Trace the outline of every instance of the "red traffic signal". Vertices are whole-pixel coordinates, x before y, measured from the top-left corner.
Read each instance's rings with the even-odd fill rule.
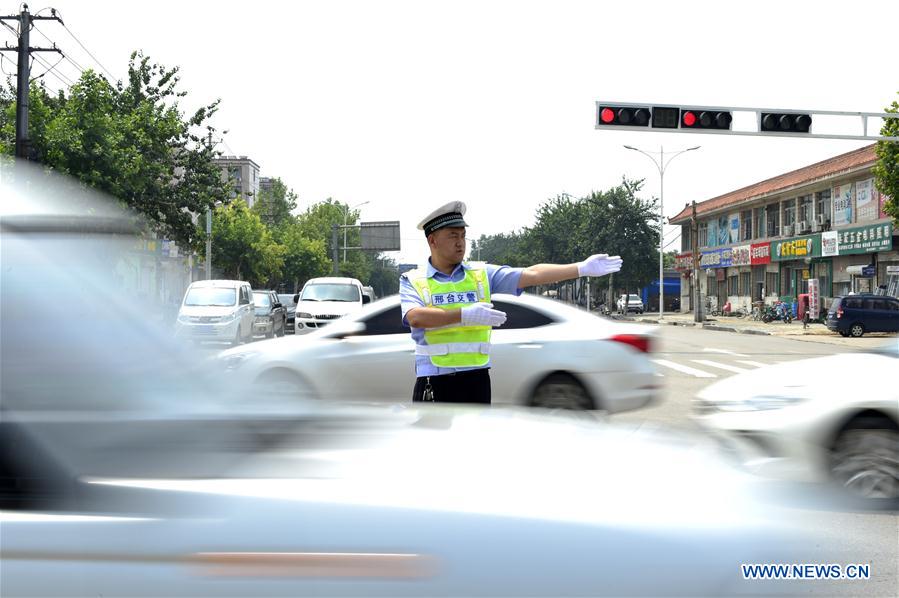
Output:
[[[598,106],[597,125],[619,126],[644,127],[648,127],[651,115],[649,108],[638,107],[616,106]]]
[[[809,133],[812,121],[810,114],[796,113],[763,113],[761,115],[760,131],[767,132]]]
[[[680,123],[682,129],[708,129],[729,130],[731,126],[732,117],[731,112],[725,111],[682,109]]]

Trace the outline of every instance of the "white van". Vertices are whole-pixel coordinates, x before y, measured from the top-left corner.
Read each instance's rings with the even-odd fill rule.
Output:
[[[248,282],[231,280],[204,280],[191,283],[186,292],[179,311],[176,327],[176,336],[192,340],[226,341],[235,345],[252,339],[255,306],[251,286]]]
[[[363,305],[370,302],[370,298],[363,294],[363,287],[360,281],[354,278],[336,277],[322,277],[308,280],[301,291],[294,298],[296,304],[295,319],[295,334],[301,334],[313,331],[344,315],[355,312],[361,309]]]

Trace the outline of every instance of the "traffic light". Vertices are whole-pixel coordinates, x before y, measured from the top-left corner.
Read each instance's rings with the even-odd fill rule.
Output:
[[[680,126],[683,129],[706,129],[729,130],[731,126],[732,116],[729,111],[681,109]]]
[[[761,112],[760,131],[766,132],[809,133],[812,120],[810,114],[794,113],[771,113]]]
[[[641,127],[648,127],[651,115],[649,107],[621,106],[614,106],[598,105],[597,121],[597,125]]]

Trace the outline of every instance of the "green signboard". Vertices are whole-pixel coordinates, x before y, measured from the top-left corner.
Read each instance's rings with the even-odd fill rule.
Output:
[[[798,237],[787,240],[771,242],[771,260],[777,262],[782,261],[799,260],[807,258],[821,257],[821,234],[816,234],[807,236]]]
[[[840,255],[860,254],[884,251],[890,251],[892,246],[892,234],[893,230],[891,222],[861,226],[837,231],[838,239],[838,251]]]

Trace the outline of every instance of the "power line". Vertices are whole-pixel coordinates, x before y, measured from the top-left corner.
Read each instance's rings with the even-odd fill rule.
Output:
[[[31,82],[35,81],[45,76],[46,74],[50,73],[52,74],[55,68],[65,59],[64,53],[63,56],[56,61],[52,67],[39,75],[31,78]]]
[[[77,69],[82,73],[86,70],[78,63],[64,52],[62,52],[63,58],[67,60]],[[56,42],[50,38],[39,29],[36,25],[32,25],[33,29],[39,33],[45,39],[56,47]]]
[[[52,66],[46,61],[38,55],[34,55],[34,59],[41,63],[41,64],[47,68],[47,71],[43,74],[49,73],[56,77],[65,87],[70,87],[74,85],[74,81],[70,80],[67,76],[62,73],[54,71],[55,65]]]
[[[93,55],[65,24],[60,15],[60,22],[63,27],[76,42],[101,68],[110,78],[113,82],[117,80],[115,76]],[[57,10],[56,12],[57,16],[59,14]]]

